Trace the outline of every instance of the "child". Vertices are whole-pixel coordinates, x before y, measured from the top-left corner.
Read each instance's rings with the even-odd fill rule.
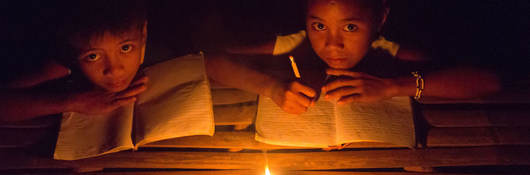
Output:
[[[147,35],[147,28],[145,4],[140,1],[105,1],[101,0],[91,1],[66,1],[58,3],[61,7],[58,11],[65,12],[57,15],[61,17],[60,28],[57,32],[59,37],[57,46],[58,52],[52,60],[39,71],[34,72],[11,82],[0,93],[1,98],[0,105],[0,121],[17,121],[30,119],[39,116],[68,112],[74,112],[96,114],[109,112],[119,107],[132,103],[136,100],[135,96],[144,91],[146,87],[147,77],[137,77],[136,74],[143,60],[145,44]]]
[[[500,89],[498,77],[494,74],[481,70],[466,67],[410,74],[412,70],[408,68],[423,60],[416,54],[403,54],[400,58],[399,51],[386,46],[386,50],[393,50],[397,57],[382,57],[370,46],[379,38],[378,34],[384,24],[389,11],[383,0],[309,0],[306,7],[306,31],[312,50],[329,67],[325,72],[330,76],[339,77],[334,80],[330,81],[321,88],[322,92],[327,100],[336,100],[338,104],[342,104],[354,102],[372,102],[397,96],[412,96],[418,99],[425,96],[452,98],[471,98],[481,96],[495,92]],[[314,104],[313,99],[317,94],[317,90],[297,81],[290,81],[286,82],[270,75],[259,72],[227,59],[226,55],[212,55],[208,61],[207,65],[211,79],[229,86],[233,86],[269,97],[286,112],[298,114],[305,112],[307,108]],[[233,53],[248,54],[286,52],[276,47],[283,45],[278,37],[273,49],[271,44],[254,48],[233,49],[228,51]],[[295,43],[299,39],[286,39]],[[415,53],[409,50],[402,53]],[[308,58],[296,58],[299,60]]]

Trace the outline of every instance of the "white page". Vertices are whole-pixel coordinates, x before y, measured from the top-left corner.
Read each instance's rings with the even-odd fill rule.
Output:
[[[164,139],[193,135],[213,135],[214,128],[212,102],[210,89],[206,75],[204,65],[204,59],[202,55],[189,55],[170,60],[150,66],[145,70],[145,74],[149,77],[148,90],[139,95],[138,101],[135,110],[135,136],[136,146]]]
[[[73,160],[97,156],[133,148],[131,136],[133,117],[132,119],[133,108],[133,104],[117,109],[110,113],[101,115],[89,115],[71,112],[64,113],[54,154],[54,159]]]
[[[320,100],[315,104],[316,107],[310,107],[307,112],[300,115],[289,114],[285,112],[273,102],[270,98],[266,97],[260,96],[259,100],[257,117],[256,122],[256,140],[270,144],[290,146],[321,147],[327,147],[336,143],[335,126],[334,107],[332,103],[326,101]]]
[[[414,124],[412,111],[409,97],[394,97],[394,98],[373,103],[353,103],[342,106],[337,106],[337,130],[338,144],[343,143],[363,141],[372,141],[389,143],[409,147],[413,147],[415,143]]]

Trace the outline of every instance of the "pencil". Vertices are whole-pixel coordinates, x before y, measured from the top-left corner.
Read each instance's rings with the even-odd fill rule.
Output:
[[[291,62],[291,66],[295,75],[296,78],[299,79],[301,78],[300,73],[297,66],[293,56],[289,56],[290,62]]]

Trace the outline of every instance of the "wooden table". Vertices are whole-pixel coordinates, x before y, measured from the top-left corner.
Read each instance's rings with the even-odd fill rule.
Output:
[[[381,143],[354,143],[341,150],[326,151],[321,149],[286,147],[266,144],[255,141],[253,127],[248,127],[254,119],[255,109],[255,102],[238,103],[241,108],[241,116],[222,116],[219,110],[233,110],[226,107],[236,102],[225,101],[214,98],[216,112],[216,132],[214,136],[191,136],[153,143],[134,151],[125,151],[93,158],[71,161],[52,160],[49,155],[38,154],[31,150],[44,146],[26,141],[44,137],[45,133],[56,132],[55,128],[51,127],[17,128],[0,128],[0,138],[11,139],[20,143],[17,147],[4,146],[0,151],[0,173],[29,173],[46,171],[50,174],[72,174],[83,172],[90,174],[193,174],[264,174],[265,158],[263,150],[267,150],[268,164],[274,174],[329,174],[333,175],[346,174],[374,175],[401,174],[411,175],[420,174],[457,174],[469,171],[494,170],[524,174],[521,169],[530,167],[530,103],[521,102],[513,103],[481,103],[417,104],[417,114],[420,118],[419,134],[423,147],[416,149],[403,148]],[[20,145],[28,145],[22,149]],[[480,174],[484,172],[476,172],[472,174]],[[249,99],[253,96],[247,94]]]

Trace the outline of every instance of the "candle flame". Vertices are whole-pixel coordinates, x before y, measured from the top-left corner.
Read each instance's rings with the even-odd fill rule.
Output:
[[[266,165],[265,168],[265,175],[271,175],[268,165]]]
[[[265,158],[265,175],[271,175],[269,168],[268,158],[267,154],[267,150],[265,150],[267,149],[263,150],[264,160]]]

